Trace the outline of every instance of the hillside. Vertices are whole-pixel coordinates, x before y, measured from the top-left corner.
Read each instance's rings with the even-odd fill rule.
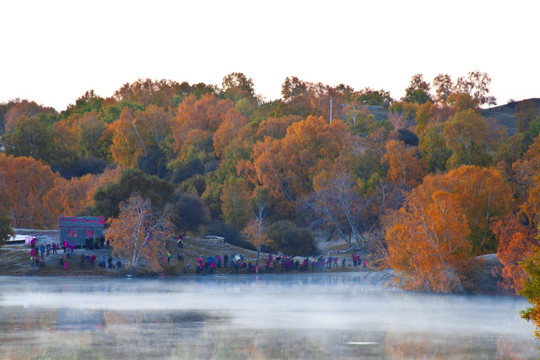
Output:
[[[540,114],[540,98],[535,98],[531,99],[526,99],[524,100],[511,102],[507,104],[494,107],[487,109],[482,110],[482,116],[488,118],[492,118],[496,119],[498,123],[506,127],[507,131],[510,136],[515,134],[517,130],[516,127],[516,120],[514,114],[518,105],[527,101],[531,101],[535,104],[538,114]]]

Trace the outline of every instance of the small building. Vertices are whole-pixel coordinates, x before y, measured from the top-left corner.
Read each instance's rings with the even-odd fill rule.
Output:
[[[82,246],[86,245],[86,239],[91,238],[95,236],[99,237],[103,235],[105,223],[104,217],[59,217],[60,241],[61,245],[66,239],[69,245],[73,243],[76,246]]]

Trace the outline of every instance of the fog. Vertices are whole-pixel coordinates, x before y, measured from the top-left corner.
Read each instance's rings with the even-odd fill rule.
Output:
[[[520,358],[537,358],[539,342],[533,338],[534,326],[520,318],[519,312],[529,306],[525,298],[509,296],[441,295],[411,293],[395,288],[380,274],[345,273],[341,274],[302,274],[274,276],[205,276],[184,278],[148,279],[122,278],[0,278],[0,323],[11,335],[2,335],[0,349],[19,358],[39,354],[43,344],[39,339],[68,333],[86,341],[74,345],[73,351],[84,351],[90,347],[106,355],[114,349],[116,358],[144,358],[156,353],[155,358],[200,358],[323,358],[328,355],[334,358],[380,357],[415,358],[422,357],[459,358],[464,354],[493,358],[516,355]],[[53,347],[50,351],[56,356],[66,349]],[[21,341],[30,349],[28,355],[20,347]],[[118,349],[127,343],[132,349]]]

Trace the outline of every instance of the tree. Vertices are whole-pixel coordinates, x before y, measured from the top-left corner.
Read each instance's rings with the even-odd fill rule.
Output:
[[[389,92],[382,89],[380,90],[375,90],[367,87],[353,94],[356,95],[355,102],[364,105],[368,105],[381,106],[387,109],[393,101],[391,97]]]
[[[264,213],[269,201],[267,189],[261,188],[256,190],[253,200],[252,215],[248,223],[248,224],[244,230],[244,234],[249,242],[257,249],[257,256],[256,265],[258,265],[261,250],[263,246],[268,244],[269,240],[266,234],[267,219],[265,213]]]
[[[502,273],[503,281],[499,283],[500,288],[513,290],[518,294],[522,290],[524,282],[527,280],[528,276],[522,266],[522,261],[526,258],[532,256],[535,248],[539,245],[535,238],[537,235],[535,231],[519,222],[515,216],[509,215],[502,219],[495,219],[491,224],[491,230],[498,241],[497,256],[502,264]]]
[[[50,132],[37,116],[29,117],[23,115],[19,117],[12,132],[2,135],[2,141],[5,147],[6,155],[25,156],[43,160],[50,164],[51,160],[52,140]]]
[[[23,100],[16,100],[6,113],[4,116],[4,126],[6,132],[10,132],[14,130],[17,123],[22,116],[28,118],[38,118],[40,114],[49,115],[56,115],[56,111],[50,107],[46,107],[39,105],[33,101]]]
[[[254,99],[255,97],[254,84],[251,78],[248,79],[243,73],[233,72],[224,77],[222,83],[222,89],[223,93],[227,99],[230,99],[236,102],[243,98]]]
[[[0,247],[2,247],[6,242],[9,238],[10,236],[14,236],[15,234],[13,230],[10,225],[11,223],[11,219],[2,213],[0,213]]]
[[[0,153],[0,189],[6,189],[9,206],[5,207],[7,214],[12,220],[12,225],[16,228],[50,228],[57,223],[57,219],[60,214],[60,205],[56,200],[57,192],[54,191],[57,177],[59,176],[52,172],[49,166],[45,165],[40,161],[27,157],[13,157]]]
[[[434,78],[433,83],[437,97],[436,100],[440,102],[445,102],[453,91],[455,86],[450,75],[446,74],[439,74]]]
[[[7,211],[9,208],[9,204],[10,200],[7,193],[7,189],[0,188],[0,246],[1,248],[10,237],[16,235],[11,227],[11,218],[8,216]]]
[[[386,153],[381,160],[383,164],[388,164],[387,180],[391,183],[396,183],[411,189],[420,183],[426,173],[425,165],[419,157],[415,148],[405,146],[401,141],[393,140],[389,140],[386,144]]]
[[[482,168],[475,166],[462,166],[445,174],[430,176],[426,176],[421,186],[430,193],[439,190],[445,191],[453,194],[466,215],[470,233],[470,240],[473,247],[473,252],[477,255],[496,251],[496,243],[490,228],[490,219],[495,218],[501,218],[507,215],[512,209],[512,193],[510,188],[503,178],[499,170],[492,168]]]
[[[93,112],[86,112],[81,118],[76,121],[75,126],[78,138],[78,143],[81,156],[88,157],[101,158],[107,155],[100,151],[99,145],[99,141],[106,127],[104,122],[99,117],[97,113]]]
[[[106,186],[119,181],[121,173],[120,168],[114,169],[106,169],[103,173],[98,175],[92,174],[88,174],[81,177],[72,177],[69,181],[62,178],[57,178],[56,187],[58,194],[56,201],[61,205],[63,215],[68,216],[75,216],[86,209],[94,207],[94,196],[98,188]]]
[[[184,193],[176,195],[177,199],[172,206],[171,218],[174,225],[177,230],[184,234],[188,231],[196,231],[200,226],[209,224],[210,215],[208,210],[199,196],[191,194]]]
[[[118,218],[110,220],[107,236],[113,240],[113,254],[127,261],[127,267],[132,271],[137,272],[136,267],[141,263],[148,266],[153,271],[158,271],[161,269],[160,256],[164,256],[166,249],[166,240],[172,232],[173,226],[170,220],[170,207],[167,206],[160,214],[154,214],[150,201],[137,194],[133,194],[127,201],[120,204],[120,210]]]
[[[452,154],[443,136],[443,124],[430,123],[420,135],[419,138],[419,151],[427,166],[430,172],[433,173],[446,170],[448,160]]]
[[[432,102],[432,100],[429,92],[430,90],[430,84],[423,80],[423,74],[417,74],[412,77],[410,82],[409,87],[405,90],[406,94],[402,101],[413,103],[418,103],[416,104],[421,105],[427,102]]]
[[[313,190],[312,177],[321,170],[328,167],[340,155],[347,137],[347,130],[345,124],[337,119],[330,124],[323,118],[309,116],[306,120],[294,123],[288,128],[286,136],[282,139],[265,138],[263,142],[258,142],[254,147],[250,162],[241,160],[238,165],[238,171],[256,186],[261,185],[269,189],[273,200],[278,202],[277,206],[284,216],[292,214],[294,203],[297,198]]]
[[[300,203],[313,228],[323,229],[347,243],[350,249],[362,249],[366,246],[363,234],[368,228],[366,210],[370,202],[359,195],[357,190],[350,176],[344,173],[332,174],[326,172],[322,172],[315,177],[315,191],[304,198]]]
[[[450,167],[456,167],[460,165],[489,165],[489,156],[484,145],[488,136],[488,128],[484,119],[474,110],[470,109],[463,111],[457,112],[453,118],[444,125],[443,135],[446,141],[446,145],[453,152],[448,161]]]
[[[137,103],[145,106],[152,105],[168,108],[172,106],[172,100],[176,94],[176,93],[181,91],[181,85],[176,82],[162,79],[163,80],[155,81],[148,78],[144,80],[140,79],[131,84],[127,83],[114,93],[113,98],[119,102]]]
[[[106,218],[118,217],[119,204],[127,200],[133,193],[137,193],[145,198],[150,200],[152,205],[156,208],[163,208],[172,197],[174,190],[171,184],[155,176],[149,176],[138,170],[127,170],[121,176],[119,181],[98,189],[94,195],[95,205],[95,211]]]
[[[242,178],[234,178],[225,183],[221,197],[222,211],[224,219],[228,223],[236,225],[240,229],[244,227],[250,215],[250,199],[251,197],[246,184]]]
[[[457,91],[471,96],[474,100],[477,106],[480,106],[485,104],[492,105],[496,105],[496,98],[489,95],[489,87],[491,80],[487,73],[483,73],[477,70],[478,71],[469,72],[467,77],[462,77],[458,78],[456,85],[456,89]]]
[[[309,256],[316,255],[318,251],[312,231],[308,228],[301,228],[291,221],[283,220],[268,225],[266,231],[266,235],[272,248],[285,254],[304,256]]]
[[[213,143],[215,155],[219,158],[223,158],[227,156],[236,154],[239,150],[241,142],[241,133],[248,121],[239,113],[235,109],[230,109],[224,117],[223,121],[219,126],[213,136]]]
[[[521,294],[527,298],[532,306],[526,310],[521,312],[521,316],[528,321],[533,321],[536,327],[535,334],[537,338],[540,338],[540,247],[534,246],[533,251],[526,258],[522,264],[522,267],[529,277],[527,281],[524,282]]]
[[[417,187],[407,198],[405,206],[387,219],[386,236],[388,247],[388,265],[394,269],[405,288],[416,290],[443,292],[465,291],[467,287],[467,277],[470,264],[472,245],[468,239],[469,230],[465,215],[455,195],[444,191],[425,192],[424,187]]]

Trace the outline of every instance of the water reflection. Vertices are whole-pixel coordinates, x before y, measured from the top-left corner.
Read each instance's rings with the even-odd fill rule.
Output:
[[[525,299],[510,297],[466,296],[446,295],[418,295],[390,287],[380,275],[361,274],[271,276],[222,276],[175,279],[27,278],[0,277],[0,359],[148,359],[280,359],[284,358],[321,359],[376,359],[383,358],[410,359],[515,358],[520,359],[537,358],[539,344],[533,337],[533,326],[519,318],[519,311],[527,306]]]

